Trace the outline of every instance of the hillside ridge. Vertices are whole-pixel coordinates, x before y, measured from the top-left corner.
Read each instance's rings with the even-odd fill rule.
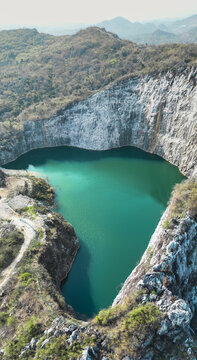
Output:
[[[197,50],[197,44],[181,45],[141,46],[126,40],[121,40],[115,35],[97,27],[91,27],[72,36],[63,36],[57,37],[39,33],[35,30],[26,29],[13,31],[0,31],[0,71],[1,83],[0,106],[0,139],[3,140],[2,135],[8,133],[13,127],[17,132],[25,121],[47,118],[53,115],[59,110],[72,103],[83,100],[124,77],[143,76],[150,73],[158,73],[170,70],[176,72],[191,65],[196,66]]]

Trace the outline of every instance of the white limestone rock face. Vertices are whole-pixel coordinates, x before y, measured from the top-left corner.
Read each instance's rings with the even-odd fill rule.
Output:
[[[129,145],[134,146],[158,154],[170,162],[178,166],[181,171],[188,176],[197,175],[197,142],[196,138],[197,126],[197,86],[193,86],[197,75],[196,69],[189,69],[175,76],[169,72],[155,77],[148,75],[143,78],[138,77],[123,81],[89,98],[63,110],[49,119],[37,121],[29,121],[23,124],[23,131],[18,132],[15,143],[8,142],[1,146],[0,157],[0,163],[4,164],[16,158],[23,153],[36,148],[65,145],[96,150],[102,150]]]
[[[174,328],[177,326],[182,327],[187,326],[189,325],[192,318],[192,312],[189,306],[186,302],[181,299],[179,299],[173,303],[168,311],[167,315],[172,324],[173,329]]]
[[[154,302],[162,312],[164,316],[158,331],[159,336],[166,336],[175,343],[182,340],[187,335],[188,340],[193,332],[191,325],[191,321],[197,313],[197,287],[196,283],[197,273],[197,222],[187,214],[182,220],[174,219],[171,220],[169,229],[164,229],[163,224],[168,216],[169,209],[167,208],[157,227],[139,264],[128,277],[119,293],[113,302],[113,306],[119,304],[123,304],[126,298],[132,294],[135,289],[143,289],[143,295],[139,301],[144,304],[148,301]]]

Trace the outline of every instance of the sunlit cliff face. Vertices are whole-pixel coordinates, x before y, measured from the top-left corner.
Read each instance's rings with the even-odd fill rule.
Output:
[[[195,84],[197,74],[194,69],[188,73],[183,71],[175,76],[169,73],[155,77],[149,76],[127,80],[97,94],[62,111],[60,115],[51,117],[50,119],[37,121],[29,121],[24,124],[23,131],[18,132],[14,143],[4,142],[1,147],[0,160],[1,164],[12,160],[22,154],[34,148],[67,145],[88,149],[101,150],[128,145],[136,146],[149,152],[156,153],[175,165],[185,174],[191,176],[197,174],[196,164],[197,144],[196,140],[197,108],[197,88]]]

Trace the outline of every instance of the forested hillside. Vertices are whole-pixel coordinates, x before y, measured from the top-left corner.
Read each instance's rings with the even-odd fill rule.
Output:
[[[122,78],[150,73],[156,73],[167,70],[178,71],[189,65],[196,65],[197,51],[197,45],[191,44],[186,45],[180,44],[171,44],[159,46],[141,46],[129,41],[120,39],[115,35],[97,27],[82,30],[75,35],[58,37],[38,33],[36,29],[31,30],[27,29],[4,31],[0,31],[0,130],[1,134],[10,127],[19,128],[21,123],[29,119],[42,119],[50,116],[69,104],[87,97]]]

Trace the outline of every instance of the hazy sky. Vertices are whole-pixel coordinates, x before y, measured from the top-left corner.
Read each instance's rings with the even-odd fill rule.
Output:
[[[169,17],[185,17],[197,13],[197,0],[0,0],[0,25],[8,24],[27,25],[36,25],[75,23],[95,23],[106,19],[110,19],[117,16],[122,16],[127,18],[132,21],[138,21]]]

